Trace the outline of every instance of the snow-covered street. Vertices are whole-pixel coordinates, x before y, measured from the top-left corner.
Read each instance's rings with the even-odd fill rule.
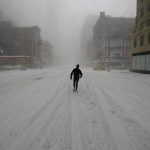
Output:
[[[57,68],[53,68],[40,70],[14,71],[10,71],[0,72],[0,150],[150,150],[150,76],[148,75],[133,73],[126,71],[94,71],[90,69],[81,69],[83,72],[83,78],[80,80],[79,85],[78,93],[72,91],[72,80],[70,80],[70,73],[72,68],[66,68],[61,67]]]

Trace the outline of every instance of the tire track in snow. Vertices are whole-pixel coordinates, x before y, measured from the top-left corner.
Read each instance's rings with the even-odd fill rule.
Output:
[[[101,83],[101,84],[105,90],[105,91],[109,91],[109,95],[111,95],[111,98],[119,104],[122,109],[126,110],[126,113],[130,113],[129,115],[133,117],[135,121],[136,120],[138,122],[147,129],[149,129],[150,121],[149,117],[150,113],[149,109],[149,105],[144,105],[143,103],[139,102],[139,101],[143,100],[138,98],[140,97],[134,97],[128,93],[124,90],[111,83],[107,81],[105,81],[102,79],[98,81],[102,82]],[[115,92],[117,93],[113,93],[114,90],[116,90]],[[112,88],[113,90],[113,91],[111,90]],[[119,101],[117,100],[120,99]],[[145,111],[140,111],[143,110]]]
[[[81,132],[79,128],[79,120],[78,113],[77,104],[76,104],[78,100],[78,97],[74,95],[79,93],[73,93],[72,91],[71,98],[71,150],[82,150],[81,136]],[[70,94],[72,90],[71,89],[70,87]]]
[[[52,76],[51,76],[48,78],[43,82],[43,80],[40,82],[35,82],[37,83],[36,86],[34,85],[35,88],[32,87],[34,86],[32,86],[23,90],[22,92],[22,89],[20,93],[18,93],[20,94],[13,97],[13,95],[9,100],[8,102],[7,100],[7,104],[5,103],[5,105],[9,106],[9,105],[14,106],[10,109],[14,109],[16,106],[17,105],[19,107],[23,105],[25,101],[26,104],[28,100],[30,102],[32,103],[31,99],[35,97],[37,94],[37,93],[39,94],[41,90],[41,88],[46,88],[42,86],[46,83],[47,83],[49,78],[51,79],[52,77],[52,79],[56,76],[54,75]],[[2,124],[3,122],[3,128],[1,123],[0,130],[4,130],[2,129],[7,127],[5,126],[10,126],[9,124],[10,122],[14,122],[15,118],[16,120],[16,115],[12,117],[10,116],[13,114],[10,114],[10,115],[6,117],[6,116],[3,115],[3,118],[1,118]],[[4,104],[2,105],[0,105],[1,108],[2,106],[3,108]],[[24,95],[24,97],[21,96]],[[49,101],[49,98],[48,99]],[[13,112],[14,114],[14,111]]]
[[[45,104],[36,111],[31,118],[24,127],[23,127],[18,124],[16,124],[16,127],[10,128],[11,127],[9,123],[7,125],[10,129],[10,131],[6,133],[8,134],[3,136],[5,137],[1,137],[0,144],[0,149],[5,149],[5,147],[7,147],[6,150],[7,149],[13,145],[13,143],[19,139],[30,126],[32,126],[37,119],[42,115],[43,112],[44,114],[45,108],[46,110],[56,98],[58,95],[59,97],[59,93],[63,87],[64,89],[65,85],[66,87],[65,82],[59,86],[56,91],[52,97],[53,98],[48,99]],[[12,117],[12,124],[14,121],[14,120]],[[9,120],[10,121],[11,123],[11,120]]]
[[[11,98],[15,96],[16,97],[17,96],[21,96],[24,91],[29,88],[30,88],[31,84],[33,84],[34,81],[37,85],[38,83],[33,79],[38,78],[42,77],[40,76],[46,73],[42,73],[40,74],[39,74],[35,76],[30,79],[27,79],[26,81],[22,81],[27,83],[23,83],[25,84],[23,85],[18,89],[12,93],[11,94],[7,94],[7,96],[3,97],[0,98],[0,105],[5,102],[9,100],[11,100]],[[50,75],[50,79],[51,78],[56,77],[55,76],[60,74],[60,72],[56,72],[56,74],[54,75],[52,75],[52,77]],[[37,86],[38,88],[38,85]]]
[[[35,146],[40,149],[41,148],[36,146],[38,145],[39,146],[39,144],[43,139],[49,130],[49,127],[52,126],[55,121],[55,120],[59,115],[63,105],[63,101],[61,100],[61,96],[62,98],[65,90],[66,92],[66,87],[63,91],[58,94],[57,92],[57,96],[53,99],[53,101],[47,105],[47,107],[37,120],[34,121],[32,125],[30,125],[30,129],[28,126],[28,131],[27,129],[15,144],[15,146],[13,146],[12,150],[26,150],[31,149]],[[37,145],[35,145],[36,143]]]
[[[143,77],[143,79],[147,77],[148,77],[147,80],[148,83],[150,78],[149,79],[148,75],[141,74],[141,79],[140,77],[139,79],[139,77],[140,74],[137,74],[138,75],[137,78],[135,74],[137,73],[131,73],[129,77],[128,79],[124,79],[124,77],[122,76],[118,76],[120,75],[119,73],[115,74],[114,74],[110,72],[109,74],[109,78],[105,77],[103,77],[104,80],[107,79],[106,81],[109,83],[110,83],[116,86],[117,87],[119,87],[128,93],[129,93],[134,97],[141,97],[139,98],[144,99],[146,94],[148,99],[149,99],[150,95],[149,90],[149,86],[146,86],[142,80]],[[131,74],[133,75],[134,74],[134,78],[131,78]],[[122,80],[123,82],[125,84],[122,84]],[[141,89],[145,89],[146,90],[141,90]],[[128,88],[129,87],[131,88]],[[137,88],[134,88],[135,87]]]
[[[55,119],[55,120],[51,126],[50,128],[49,126],[49,131],[46,137],[45,139],[44,137],[43,143],[40,149],[38,150],[48,150],[52,149],[52,150],[56,149],[61,150],[70,150],[72,149],[71,144],[71,105],[70,92],[70,88],[68,85],[68,90],[66,91],[66,95],[64,95],[63,100],[63,105],[58,115]]]
[[[111,131],[109,127],[109,125],[106,119],[103,111],[101,106],[99,104],[91,83],[89,81],[87,77],[82,83],[83,93],[82,98],[80,94],[80,99],[77,101],[78,105],[77,104],[79,120],[79,125],[81,134],[82,144],[83,150],[89,150],[93,149],[94,150],[98,149],[105,150],[116,150],[118,149],[112,135],[111,136]]]
[[[131,98],[129,99],[132,100],[135,104],[135,102],[139,105],[143,105],[143,109],[144,108],[149,110],[150,108],[150,107],[149,103],[150,105],[149,101],[145,103],[148,103],[146,104],[142,103],[141,101],[143,98],[138,95],[138,97],[135,93],[131,92],[133,90],[130,90],[121,86],[119,86],[121,85],[115,82],[114,84],[113,82],[114,81],[109,79],[110,78],[103,79],[105,78],[99,78],[99,81],[102,82],[102,81],[109,86],[107,86],[109,89],[110,86],[114,88],[115,89],[117,90],[115,91],[120,91],[118,92],[123,94],[121,95],[126,95]],[[109,81],[107,80],[111,80]]]
[[[130,115],[126,112],[113,100],[109,94],[102,89],[101,90],[107,101],[111,106],[113,108],[112,113],[115,113],[120,120],[122,124],[122,125],[125,129],[132,142],[136,148],[134,149],[139,150],[148,150],[150,149],[150,145],[149,141],[150,137],[150,132],[146,132],[148,131],[146,130],[136,121],[134,117],[131,116],[133,115]]]
[[[134,146],[131,142],[131,139],[127,133],[125,129],[121,123],[119,118],[115,115],[112,112],[111,114],[112,107],[105,101],[107,100],[105,96],[103,95],[101,91],[97,86],[93,80],[89,77],[89,79],[94,90],[97,98],[98,98],[99,105],[102,106],[103,112],[104,110],[105,117],[106,117],[110,128],[112,133],[112,135],[119,150],[136,150],[135,145]]]

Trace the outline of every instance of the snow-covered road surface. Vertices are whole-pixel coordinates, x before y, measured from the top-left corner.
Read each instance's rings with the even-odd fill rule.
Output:
[[[39,70],[15,71],[0,72],[0,150],[150,150],[150,76],[141,74],[131,73],[124,71],[113,71],[109,72],[103,71],[93,71],[89,69],[83,69],[83,77],[79,83],[79,89],[78,93],[72,92],[72,83],[69,79],[71,69],[62,68],[55,68]]]

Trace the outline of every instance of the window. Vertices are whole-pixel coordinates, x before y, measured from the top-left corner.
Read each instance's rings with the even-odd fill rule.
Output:
[[[146,61],[146,56],[145,55],[141,55],[141,61],[140,70],[145,70],[145,67],[146,63],[145,65]]]
[[[146,26],[149,27],[150,25],[150,19],[148,19],[146,23]]]
[[[148,44],[150,44],[150,33],[148,33]]]
[[[145,0],[140,0],[139,6],[142,7],[143,7],[144,1]]]
[[[140,56],[136,56],[136,69],[139,70],[140,70],[141,62],[141,57]]]
[[[139,27],[139,30],[143,30],[144,28],[144,23],[141,23]]]
[[[150,55],[146,55],[146,70],[150,71]]]
[[[144,44],[144,35],[140,36],[140,46],[143,46]]]
[[[116,57],[120,57],[122,55],[119,53],[114,53],[115,58]]]
[[[148,5],[148,12],[150,12],[150,2]]]
[[[134,39],[134,48],[138,47],[137,46],[137,39]]]
[[[142,8],[141,11],[141,18],[143,18],[144,14],[144,8]]]
[[[132,69],[135,70],[136,68],[136,56],[133,56],[132,61]]]
[[[136,26],[138,23],[138,17],[136,15],[136,21],[135,19],[136,22]]]

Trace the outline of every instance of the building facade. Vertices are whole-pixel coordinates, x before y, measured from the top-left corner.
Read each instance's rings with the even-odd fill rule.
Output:
[[[130,58],[131,52],[131,36],[134,23],[134,19],[132,18],[126,18],[112,17],[104,14],[106,13],[101,11],[100,16],[95,25],[93,31],[93,39],[94,51],[93,51],[95,59],[100,59],[100,63],[101,62],[112,67],[129,67]]]
[[[131,49],[130,46],[131,48],[131,39],[130,41],[129,37],[124,37],[124,35],[110,35],[112,36],[108,36],[104,38],[106,39],[102,40],[101,48],[102,46],[102,54],[101,52],[102,58],[102,62],[106,63],[105,64],[105,66],[118,67],[123,67],[121,68],[127,67],[129,66]]]
[[[51,43],[47,41],[42,41],[42,43],[40,53],[40,66],[43,67],[48,67],[52,64],[53,58],[53,54],[52,50],[53,48]]]
[[[1,21],[0,24],[0,65],[4,65],[7,64],[12,65],[19,64],[30,65],[34,65],[36,64],[38,60],[41,42],[40,32],[41,32],[38,26],[28,27],[15,27],[11,25],[11,22]]]
[[[132,52],[131,67],[131,71],[137,72],[150,73],[150,0],[137,0],[137,12],[135,26],[132,37]]]

